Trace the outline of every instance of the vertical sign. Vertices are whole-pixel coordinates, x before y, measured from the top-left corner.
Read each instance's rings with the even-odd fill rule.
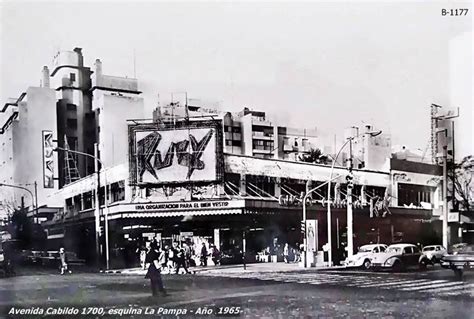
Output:
[[[43,188],[54,188],[54,155],[53,132],[44,130],[42,133],[42,140],[43,146],[42,144],[43,158]]]
[[[317,245],[317,240],[318,236],[317,231],[317,220],[307,220],[306,223],[306,231],[307,247],[307,251],[310,252],[316,252],[318,248]]]

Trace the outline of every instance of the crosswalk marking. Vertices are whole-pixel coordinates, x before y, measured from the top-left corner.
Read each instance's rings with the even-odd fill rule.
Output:
[[[452,287],[460,285],[460,283],[456,282],[449,282],[445,280],[435,280],[428,284],[423,285],[419,286],[403,288],[400,290],[407,291],[419,291],[428,289],[437,288]]]
[[[470,283],[472,284],[465,284],[462,286],[460,286],[450,290],[445,290],[441,292],[440,293],[440,294],[445,295],[456,295],[458,294],[457,291],[460,290],[466,291],[467,290],[474,287],[474,283]],[[473,293],[472,289],[469,291],[471,296],[473,295]]]
[[[381,282],[373,282],[370,284],[364,285],[359,286],[363,288],[382,287],[387,286],[391,286],[407,282],[413,282],[413,281],[405,279],[401,280],[396,280],[388,282],[385,281]]]
[[[295,283],[317,286],[334,285],[359,288],[368,288],[390,290],[409,292],[419,292],[435,294],[442,296],[454,296],[461,295],[474,297],[474,283],[467,283],[460,281],[452,281],[448,279],[441,279],[433,280],[419,277],[415,279],[396,277],[383,276],[379,274],[374,275],[368,274],[364,275],[357,273],[349,273],[335,272],[327,273],[323,272],[309,273],[286,273],[282,272],[248,273],[239,273],[207,272],[209,273],[201,273],[206,276],[213,276],[237,278],[274,282]]]

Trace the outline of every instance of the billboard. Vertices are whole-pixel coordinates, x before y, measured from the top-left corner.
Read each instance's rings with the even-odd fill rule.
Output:
[[[172,124],[135,124],[129,125],[129,150],[130,172],[130,184],[135,185],[151,186],[156,185],[171,185],[200,184],[221,181],[223,176],[222,132],[220,121],[185,121]]]
[[[43,188],[54,188],[54,152],[53,131],[46,131],[42,131],[42,147],[43,153],[42,151],[43,159]]]

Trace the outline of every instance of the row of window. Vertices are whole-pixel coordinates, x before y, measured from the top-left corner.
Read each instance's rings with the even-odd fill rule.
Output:
[[[95,191],[90,191],[79,195],[66,199],[65,204],[67,211],[75,213],[86,210],[94,208],[95,204]],[[107,199],[109,204],[125,200],[125,181],[119,181],[109,185],[110,189],[110,194]],[[105,205],[105,187],[101,187],[99,193],[99,199],[100,205]]]

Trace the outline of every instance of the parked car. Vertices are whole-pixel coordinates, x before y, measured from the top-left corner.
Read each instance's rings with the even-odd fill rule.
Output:
[[[383,244],[370,244],[368,245],[364,245],[359,248],[358,252],[351,257],[346,258],[342,265],[349,267],[361,267],[365,269],[370,269],[372,260],[376,254],[386,251],[387,245]]]
[[[420,250],[416,245],[410,244],[395,244],[388,246],[384,253],[375,254],[370,267],[374,270],[389,269],[398,272],[404,270],[409,267],[415,266],[419,266],[419,261],[421,254]]]
[[[419,265],[420,263],[420,268],[426,268],[427,265],[433,265],[441,261],[441,259],[446,253],[447,255],[447,251],[443,246],[439,245],[428,245],[430,246],[425,246],[422,250],[422,255],[420,256]]]
[[[469,244],[466,243],[458,243],[453,245],[448,249],[448,253],[451,254],[456,254],[461,250]]]
[[[441,260],[441,267],[448,268],[453,270],[457,278],[461,279],[464,271],[474,269],[474,245],[466,245],[460,250],[455,254],[445,255]]]

